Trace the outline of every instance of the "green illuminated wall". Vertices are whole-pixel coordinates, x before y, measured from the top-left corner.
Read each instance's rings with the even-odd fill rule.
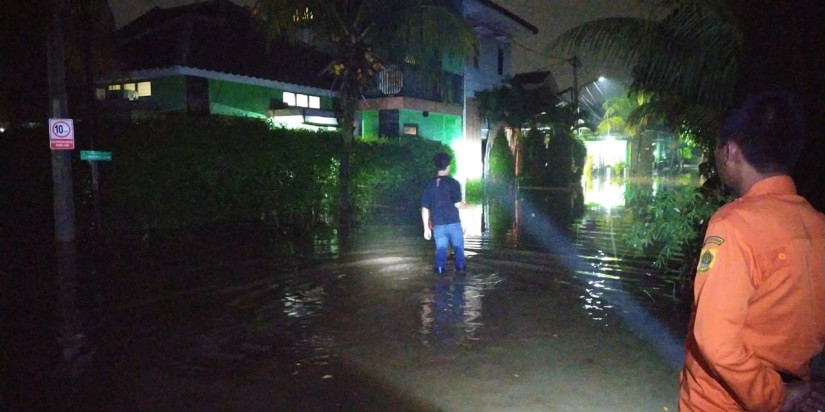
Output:
[[[362,117],[362,137],[369,138],[377,138],[379,134],[379,118],[377,110],[365,110],[360,112]]]
[[[429,112],[426,118],[421,110],[407,110],[399,109],[398,136],[403,135],[403,127],[405,123],[414,124],[418,125],[418,135],[424,138],[439,141],[447,145],[452,146],[453,142],[461,139],[463,131],[462,119],[460,115],[455,115]],[[369,138],[382,137],[387,136],[378,136],[379,126],[379,116],[377,110],[361,111],[362,121],[362,135]]]
[[[210,113],[217,114],[246,117],[266,118],[266,113],[270,106],[270,100],[274,99],[278,101],[282,101],[283,91],[279,89],[275,89],[257,86],[210,79],[209,84]]]
[[[449,146],[455,141],[462,137],[462,116],[429,112],[427,117],[423,117],[423,112],[415,110],[400,110],[399,121],[399,128],[402,132],[404,123],[418,124],[418,135],[427,139],[439,141]]]
[[[266,117],[270,104],[271,99],[282,101],[283,90],[220,80],[210,79],[208,87],[210,106],[210,113],[235,116],[261,118]],[[182,75],[152,79],[152,100],[156,102],[162,112],[186,111],[187,105],[186,78]],[[332,99],[321,95],[321,109],[327,109],[332,107]]]

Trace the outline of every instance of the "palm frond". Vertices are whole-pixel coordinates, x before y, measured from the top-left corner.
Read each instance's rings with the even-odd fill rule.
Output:
[[[638,91],[644,90],[678,97],[694,104],[709,105],[717,109],[726,106],[731,98],[738,73],[738,64],[742,46],[742,27],[724,0],[661,0],[647,2],[656,7],[669,10],[665,18],[660,20],[633,18],[612,18],[593,21],[576,27],[563,34],[552,46],[554,51],[615,65],[621,65],[632,69],[634,79],[632,89]]]
[[[639,59],[645,49],[639,47],[640,39],[645,39],[660,26],[658,22],[639,18],[617,17],[596,20],[582,24],[571,29],[561,35],[549,47],[550,54],[560,54],[568,56],[588,56],[593,60],[601,61],[609,65],[616,64],[626,64],[630,66]]]

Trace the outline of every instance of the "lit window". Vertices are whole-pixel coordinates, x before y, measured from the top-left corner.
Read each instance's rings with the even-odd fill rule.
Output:
[[[123,90],[127,90],[134,91],[136,90],[136,86],[135,83],[127,83],[123,85]]]
[[[119,84],[111,84],[113,85],[109,85],[108,88],[110,90],[121,90],[121,85]]]
[[[106,96],[106,89],[104,88],[96,88],[95,91],[95,96],[97,100],[105,100]]]
[[[418,125],[416,124],[405,123],[403,127],[403,131],[404,135],[417,136],[418,134]]]
[[[320,97],[316,96],[309,96],[304,94],[300,94],[289,92],[283,92],[283,97],[282,102],[288,106],[293,106],[320,109]]]
[[[147,81],[143,82],[137,83],[137,95],[140,97],[144,97],[151,96],[152,92],[151,87],[151,82]]]

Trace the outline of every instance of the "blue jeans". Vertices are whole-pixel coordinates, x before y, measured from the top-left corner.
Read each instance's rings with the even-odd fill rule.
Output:
[[[451,244],[455,255],[455,264],[457,269],[465,269],[466,263],[464,252],[464,242],[463,231],[460,223],[455,223],[451,224],[434,226],[433,231],[433,236],[435,243],[436,250],[435,255],[435,268],[445,268],[446,264],[448,246]]]

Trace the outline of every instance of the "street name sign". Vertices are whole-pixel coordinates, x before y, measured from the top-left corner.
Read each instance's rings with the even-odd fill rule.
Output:
[[[96,161],[111,161],[112,157],[112,153],[104,151],[92,151],[80,150],[80,156],[81,160]]]

